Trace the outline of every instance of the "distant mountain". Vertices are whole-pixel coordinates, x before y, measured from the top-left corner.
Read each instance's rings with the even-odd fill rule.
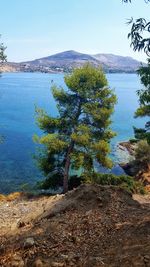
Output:
[[[94,55],[95,60],[96,59],[103,64],[107,66],[109,70],[121,70],[126,72],[135,71],[138,69],[141,64],[140,62],[136,60],[131,57],[127,57],[121,56],[110,54],[96,54],[98,55]]]
[[[68,51],[67,51],[50,56],[42,58],[27,62],[23,62],[23,64],[28,64],[31,66],[42,66],[49,67],[52,69],[61,70],[61,69],[65,71],[65,70],[68,71],[75,67],[79,67],[88,62],[89,62],[96,66],[99,66],[99,60],[98,60],[92,56],[87,54],[83,54],[72,50]]]
[[[41,58],[30,61],[18,63],[7,63],[5,69],[6,70],[9,65],[8,72],[12,65],[13,70],[16,69],[16,71],[28,71],[32,72],[36,71],[45,72],[70,72],[73,68],[82,66],[84,64],[88,62],[97,67],[101,66],[104,70],[106,72],[125,72],[130,73],[134,72],[138,69],[141,64],[140,62],[130,57],[127,57],[110,54],[100,54],[92,55],[81,53],[72,50],[68,50],[70,51],[67,51],[46,57]],[[2,70],[0,66],[0,71]],[[4,69],[4,64],[3,67]]]
[[[48,61],[67,61],[65,60],[70,61],[76,61],[80,60],[87,61],[93,60],[93,57],[90,55],[81,53],[71,50],[67,51],[66,51],[52,55],[51,56],[40,59],[35,60],[34,62],[37,61],[41,60]]]

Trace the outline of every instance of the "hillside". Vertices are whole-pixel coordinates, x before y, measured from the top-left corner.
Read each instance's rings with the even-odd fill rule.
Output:
[[[97,67],[101,66],[104,70],[106,72],[125,72],[130,73],[134,72],[138,69],[141,64],[140,62],[130,57],[116,56],[118,55],[108,54],[104,54],[90,55],[81,53],[71,50],[67,51],[46,57],[41,58],[30,61],[18,63],[9,63],[3,64],[3,67],[0,66],[0,71],[3,71],[5,65],[10,67],[11,66],[17,70],[15,71],[27,71],[31,72],[36,71],[53,73],[58,72],[67,72],[71,71],[74,67],[79,67],[88,62]],[[5,69],[7,69],[6,66]],[[9,67],[8,70],[9,72]]]
[[[0,72],[16,72],[20,71],[20,65],[16,63],[4,63],[2,64],[1,62],[0,67]]]
[[[58,63],[56,62],[59,62],[60,64],[64,61],[67,62],[67,61],[69,62],[82,61],[80,62],[84,61],[82,62],[91,61],[96,62],[96,60],[91,56],[87,54],[83,54],[72,50],[68,51],[67,51],[60,53],[58,53],[54,55],[46,57],[39,59],[37,59],[33,61],[28,62],[28,63],[35,64],[44,64],[54,62]]]
[[[89,62],[95,66],[98,67],[98,66],[102,66],[105,71],[118,72],[132,72],[136,71],[139,67],[141,63],[137,61],[130,57],[116,56],[117,55],[107,54],[101,54],[93,55],[83,54],[75,51],[69,50],[71,51],[67,51],[50,56],[34,60],[35,61],[24,62],[24,64],[28,64],[31,66],[41,66],[50,67],[51,69],[62,70],[71,70],[72,68],[81,66],[87,62]]]
[[[48,197],[40,197],[28,198],[24,196],[9,202],[5,200],[0,203],[0,266],[7,267],[12,266],[29,267],[27,266],[40,267],[121,267],[146,267],[150,266],[150,205],[150,197],[137,195],[132,196],[122,189],[110,186],[83,185],[65,195],[59,195]]]
[[[40,66],[46,69],[48,69],[58,71],[69,71],[76,67],[79,67],[88,62],[89,62],[95,66],[97,66],[101,65],[99,61],[100,60],[98,60],[92,56],[87,54],[83,54],[72,50],[68,51],[67,51],[50,56],[42,58],[27,62],[23,62],[23,63],[26,67],[28,64],[31,68],[40,67]],[[102,65],[105,69],[105,64],[103,64]]]
[[[116,71],[114,70],[118,70],[128,72],[137,70],[141,64],[140,62],[136,60],[131,57],[126,57],[110,54],[98,54],[94,56],[94,57],[103,64],[107,66],[109,70]]]

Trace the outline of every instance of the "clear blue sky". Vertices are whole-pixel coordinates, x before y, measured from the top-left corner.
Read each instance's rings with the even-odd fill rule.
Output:
[[[0,0],[0,32],[2,35],[2,39],[7,46],[8,61],[23,61],[46,56],[67,50],[75,50],[81,52],[93,54],[98,53],[112,53],[120,55],[131,56],[140,60],[145,60],[146,57],[141,53],[134,53],[130,47],[127,37],[129,28],[126,24],[126,19],[132,17],[136,18],[141,17],[149,18],[150,12],[150,4],[145,5],[144,0],[132,0],[133,4],[122,4],[121,0]]]

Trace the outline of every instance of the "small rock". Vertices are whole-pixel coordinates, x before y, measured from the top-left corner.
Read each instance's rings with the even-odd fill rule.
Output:
[[[34,267],[43,267],[43,264],[41,260],[39,259],[37,259],[34,263]]]
[[[87,216],[91,215],[93,211],[91,210],[88,211],[84,214]]]
[[[24,242],[24,248],[27,248],[25,249],[32,247],[35,243],[34,239],[31,237],[27,238]]]
[[[69,262],[69,266],[72,267],[70,266],[75,266],[74,262]]]
[[[75,256],[74,254],[74,259],[77,261],[79,261],[81,257],[81,255],[80,254],[76,254]]]
[[[1,245],[0,246],[0,254],[3,254],[5,252],[5,248],[3,244]]]
[[[100,202],[102,202],[102,197],[97,197],[97,200]]]
[[[149,263],[150,261],[150,256],[149,255],[145,255],[144,257],[144,261],[145,263]]]
[[[85,225],[88,223],[88,218],[83,218],[82,220],[82,224],[86,224]],[[85,216],[86,216],[86,215],[85,214]]]
[[[20,220],[17,222],[17,227],[20,228],[24,227],[25,226],[25,222]]]
[[[11,266],[14,267],[24,267],[25,265],[23,259],[22,260],[21,256],[17,255],[15,255],[12,260],[11,262]]]
[[[64,254],[61,254],[61,258],[65,260],[68,260],[68,255]]]
[[[94,266],[97,267],[99,266],[100,267],[103,265],[104,265],[103,259],[100,257],[90,257],[89,259],[89,263]]]
[[[51,265],[51,267],[64,267],[64,263],[54,262],[52,262]]]

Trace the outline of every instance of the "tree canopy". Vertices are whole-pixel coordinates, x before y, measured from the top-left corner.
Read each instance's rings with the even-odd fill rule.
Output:
[[[144,67],[144,66],[139,69],[138,71],[139,77],[140,75],[141,84],[144,86],[143,89],[138,90],[137,93],[139,97],[139,102],[140,106],[139,107],[136,111],[135,113],[135,117],[150,117],[150,58],[148,61],[148,65]],[[148,144],[150,144],[150,122],[149,120],[146,124],[144,129],[140,128],[140,129],[135,128],[135,137],[138,139],[147,139]]]
[[[131,41],[131,46],[132,46],[134,51],[139,51],[143,50],[149,58],[150,56],[150,21],[148,21],[144,18],[139,18],[134,20],[132,17],[127,24],[131,24],[131,30],[129,34],[128,33],[128,37]],[[132,0],[121,0],[126,3],[132,2]],[[150,0],[144,0],[145,3],[150,3]]]
[[[44,136],[40,137],[35,137],[36,141],[43,145],[43,149],[39,152],[38,161],[40,167],[44,172],[50,178],[63,176],[63,187],[65,193],[68,189],[68,179],[72,171],[76,171],[82,173],[82,175],[89,175],[95,172],[95,162],[106,167],[110,168],[112,163],[108,156],[110,149],[109,143],[111,139],[115,134],[110,128],[111,120],[110,118],[114,110],[114,105],[116,102],[116,97],[113,92],[109,87],[105,75],[101,69],[97,69],[90,65],[87,64],[80,68],[75,69],[71,74],[66,75],[64,79],[67,86],[67,90],[53,86],[52,89],[53,96],[57,104],[59,114],[56,118],[51,116],[41,109],[37,109],[37,119],[39,127],[45,132]]]
[[[138,146],[135,151],[135,159],[134,164],[139,167],[138,168],[141,172],[141,170],[146,171],[150,170],[150,144],[149,146],[146,140],[141,140],[138,144]]]
[[[122,0],[122,2],[129,3],[130,3],[134,0]],[[144,0],[145,4],[146,3],[150,2],[150,0]]]
[[[6,48],[3,43],[0,43],[0,63],[4,62],[5,61],[6,61],[7,56],[5,54],[5,50]],[[1,36],[0,35],[0,37],[1,37]]]
[[[135,113],[135,117],[143,117],[145,116],[150,117],[150,57],[150,21],[146,21],[146,19],[144,18],[139,18],[134,23],[132,18],[128,23],[132,23],[131,31],[128,35],[129,38],[131,38],[131,47],[132,45],[134,51],[137,51],[144,50],[148,57],[148,62],[147,66],[143,66],[137,71],[140,77],[141,83],[143,85],[143,89],[138,90],[137,93],[139,98],[139,102],[140,106],[139,107],[136,111]],[[141,129],[134,128],[135,133],[135,137],[138,139],[146,139],[149,145],[150,143],[150,121],[148,121],[145,126],[145,128],[139,128]],[[132,0],[123,0],[123,2],[128,2],[132,3]],[[150,2],[150,0],[143,0],[147,3]],[[145,36],[146,33],[146,38]]]

